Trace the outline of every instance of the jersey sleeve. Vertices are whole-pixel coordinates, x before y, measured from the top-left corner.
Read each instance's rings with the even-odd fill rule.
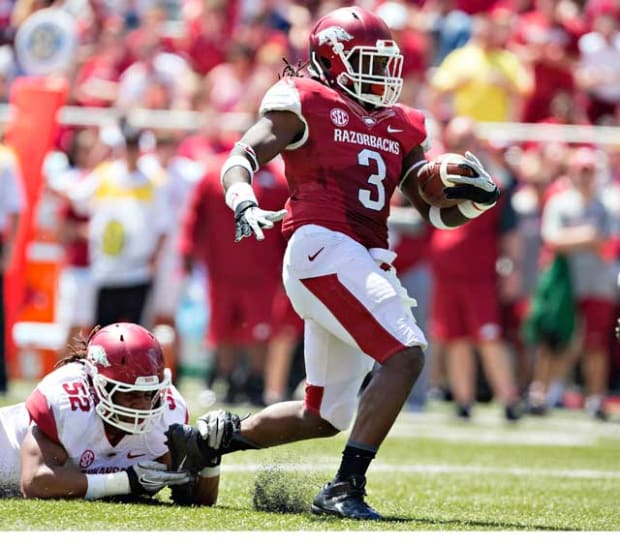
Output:
[[[293,113],[303,122],[304,126],[303,136],[286,147],[287,150],[293,150],[302,146],[306,141],[308,137],[309,131],[308,125],[302,113],[302,98],[293,78],[282,78],[265,93],[259,108],[259,114],[261,116],[270,111],[288,111]]]
[[[421,146],[426,152],[430,147],[430,142],[427,127],[428,127],[426,117],[422,111],[402,105],[401,114],[405,119],[407,127],[409,128],[406,134],[407,141],[404,143],[406,152],[408,152],[416,146]]]
[[[45,394],[37,387],[28,397],[25,403],[31,422],[33,422],[52,440],[59,443],[58,427],[56,422],[56,418],[51,404]]]

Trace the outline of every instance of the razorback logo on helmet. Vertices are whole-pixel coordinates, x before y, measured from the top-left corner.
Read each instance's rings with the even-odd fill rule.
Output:
[[[101,365],[105,367],[110,367],[111,365],[107,357],[107,354],[104,347],[100,345],[89,345],[87,352],[87,359],[97,364]]]
[[[320,46],[328,43],[334,45],[334,46],[338,44],[342,41],[348,41],[353,39],[353,36],[350,34],[343,28],[339,26],[333,26],[322,30],[317,33],[318,46]]]

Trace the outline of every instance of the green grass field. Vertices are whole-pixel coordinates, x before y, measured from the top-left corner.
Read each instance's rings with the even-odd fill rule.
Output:
[[[452,406],[442,402],[432,402],[425,413],[402,413],[369,472],[368,501],[388,519],[375,523],[347,521],[310,515],[308,508],[315,491],[335,472],[346,437],[344,433],[329,440],[313,440],[265,450],[231,454],[223,460],[219,504],[213,508],[192,508],[173,506],[163,491],[152,502],[143,504],[73,501],[0,500],[0,531],[10,531],[320,531],[620,531],[620,418],[607,423],[595,423],[580,412],[560,410],[545,418],[528,418],[515,425],[505,424],[498,406],[478,404],[471,423],[457,422],[452,416]],[[195,419],[202,411],[197,402],[198,386],[189,380],[179,383]],[[8,398],[0,399],[0,407],[21,400],[32,385],[16,385]]]

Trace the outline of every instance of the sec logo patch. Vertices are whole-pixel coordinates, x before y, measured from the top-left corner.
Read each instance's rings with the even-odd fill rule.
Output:
[[[333,124],[339,127],[345,127],[349,122],[349,116],[347,112],[339,108],[335,108],[330,111],[330,118]]]
[[[87,449],[81,455],[79,464],[80,468],[87,468],[93,463],[95,459],[95,455],[93,451],[89,449]]]

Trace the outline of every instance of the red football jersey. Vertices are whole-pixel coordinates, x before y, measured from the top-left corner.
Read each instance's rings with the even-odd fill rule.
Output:
[[[282,79],[266,92],[259,113],[276,110],[293,112],[305,123],[305,131],[300,140],[288,146],[281,154],[284,160],[290,195],[286,205],[288,213],[283,222],[282,230],[286,238],[301,225],[314,224],[347,234],[368,248],[388,248],[387,221],[391,196],[401,180],[404,158],[415,146],[423,144],[426,138],[424,116],[421,111],[401,105],[369,111],[347,96],[309,78],[290,77]]]

